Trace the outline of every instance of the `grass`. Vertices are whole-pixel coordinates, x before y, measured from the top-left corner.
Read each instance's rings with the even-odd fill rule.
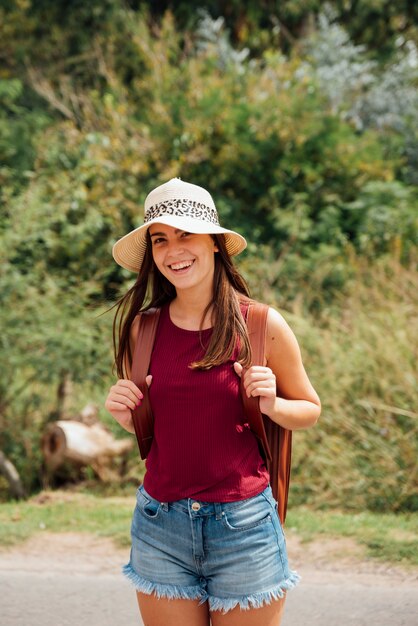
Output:
[[[313,511],[305,507],[294,507],[289,513],[286,522],[286,527],[297,533],[304,541],[308,542],[321,537],[348,537],[353,539],[360,545],[366,548],[367,556],[389,562],[405,565],[418,565],[418,514],[374,513],[370,512],[352,513],[333,511]]]
[[[292,502],[299,504],[312,504],[315,508],[350,509],[354,512],[368,510],[394,512],[418,510],[418,414],[415,408],[418,404],[416,337],[418,333],[418,316],[414,315],[418,305],[415,268],[407,269],[390,263],[367,266],[364,259],[353,258],[352,270],[355,277],[350,285],[333,300],[332,306],[324,306],[317,321],[299,313],[286,314],[302,346],[308,373],[322,401],[322,414],[315,428],[295,432],[293,442],[291,492]]]
[[[129,545],[130,541],[129,533],[131,517],[135,501],[133,496],[106,497],[84,493],[75,493],[63,491],[41,493],[25,502],[6,503],[0,504],[0,546],[8,546],[15,545],[44,530],[52,532],[89,532],[99,536],[112,538],[118,546],[124,547]],[[302,541],[309,542],[326,537],[349,537],[367,549],[367,555],[373,558],[403,565],[418,565],[418,553],[417,514],[380,514],[368,512],[352,513],[333,511],[314,511],[306,507],[293,507],[287,517],[286,528],[300,536]]]
[[[25,502],[4,503],[0,504],[0,546],[11,546],[27,539],[34,534],[46,530],[53,532],[88,532],[99,536],[112,538],[118,546],[128,546],[130,542],[130,521],[135,502],[133,497],[112,497],[104,498],[86,494],[59,491],[57,492],[45,492]]]

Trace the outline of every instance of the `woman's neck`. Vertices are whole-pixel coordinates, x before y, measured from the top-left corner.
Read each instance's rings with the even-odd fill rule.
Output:
[[[200,294],[182,292],[178,292],[177,295],[170,304],[170,316],[173,322],[180,327],[189,330],[199,330],[201,327],[203,314],[212,300],[212,296],[207,294],[205,298]],[[202,329],[213,327],[212,318],[212,307],[210,307],[203,321]]]

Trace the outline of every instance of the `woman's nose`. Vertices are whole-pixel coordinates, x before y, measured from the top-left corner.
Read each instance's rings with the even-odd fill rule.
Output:
[[[170,254],[174,254],[178,255],[184,251],[184,246],[182,241],[175,240],[171,240],[173,241],[169,242],[168,249]]]

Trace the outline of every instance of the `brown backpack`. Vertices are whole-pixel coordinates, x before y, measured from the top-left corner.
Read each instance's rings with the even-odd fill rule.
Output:
[[[291,462],[291,453],[292,431],[283,428],[261,413],[259,407],[259,401],[257,397],[248,398],[241,383],[241,393],[246,415],[251,429],[256,437],[263,457],[270,475],[270,482],[273,494],[278,503],[278,512],[281,521],[284,525],[287,507]],[[153,438],[154,426],[154,421],[149,398],[148,387],[145,380],[147,376],[160,313],[160,309],[151,309],[142,313],[132,363],[131,380],[140,388],[144,395],[141,405],[132,412],[134,426],[141,458],[145,459],[149,452]],[[263,365],[267,322],[268,306],[263,304],[252,302],[248,305],[247,318],[247,326],[252,353],[252,365]]]

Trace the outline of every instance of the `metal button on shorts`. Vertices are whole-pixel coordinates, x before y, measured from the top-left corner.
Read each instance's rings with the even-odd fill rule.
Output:
[[[201,507],[201,505],[197,502],[193,502],[192,507],[191,505],[192,510],[197,511],[199,511]]]

